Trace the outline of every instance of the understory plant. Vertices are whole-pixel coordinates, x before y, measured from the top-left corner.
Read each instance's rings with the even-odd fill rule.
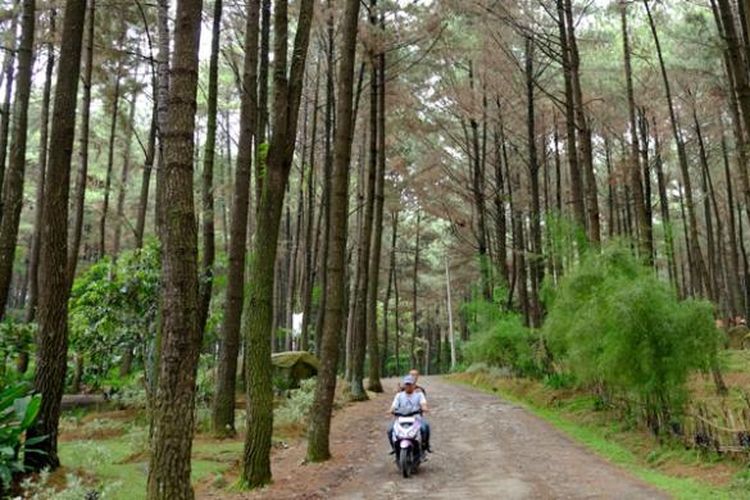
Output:
[[[613,244],[597,252],[589,252],[577,266],[570,270],[551,294],[543,333],[559,372],[572,374],[580,384],[592,388],[622,407],[639,410],[638,414],[655,433],[667,425],[675,429],[687,396],[686,383],[690,374],[697,370],[707,371],[715,365],[722,336],[714,325],[712,304],[699,300],[679,300],[674,290],[658,278],[635,257],[628,246]]]
[[[31,394],[29,385],[25,383],[15,383],[0,390],[0,499],[11,487],[15,475],[25,472],[23,461],[25,453],[34,453],[34,445],[42,441],[44,437],[25,439],[25,431],[35,423],[41,404],[41,396],[37,394]]]

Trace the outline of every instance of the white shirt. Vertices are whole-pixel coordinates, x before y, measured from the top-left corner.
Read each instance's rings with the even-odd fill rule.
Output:
[[[409,394],[404,391],[397,393],[394,399],[391,408],[392,411],[405,414],[412,413],[420,410],[427,402],[424,393],[415,391]]]

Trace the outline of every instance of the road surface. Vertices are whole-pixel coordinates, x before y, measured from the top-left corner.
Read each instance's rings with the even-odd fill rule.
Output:
[[[370,401],[351,405],[336,413],[333,421],[331,438],[333,459],[321,464],[304,464],[304,444],[277,447],[273,455],[274,484],[260,491],[230,495],[225,491],[201,492],[200,498],[327,499],[331,498],[359,500],[380,499],[653,499],[670,498],[666,494],[644,483],[627,472],[594,454],[547,423],[518,406],[486,393],[464,386],[448,383],[436,377],[425,377],[419,381],[426,388],[430,411],[428,419],[432,427],[432,445],[434,452],[414,477],[403,479],[389,454],[386,430],[390,421],[386,414],[396,388],[396,380],[384,381],[387,393],[375,396]]]

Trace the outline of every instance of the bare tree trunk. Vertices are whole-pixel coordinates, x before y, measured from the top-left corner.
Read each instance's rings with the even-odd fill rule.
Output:
[[[583,183],[578,156],[578,149],[576,145],[576,128],[574,94],[571,55],[571,51],[566,28],[564,0],[556,0],[558,19],[557,18],[561,50],[561,63],[563,70],[565,89],[567,145],[566,152],[570,174],[570,186],[574,218],[581,229],[585,230],[587,221],[585,208]]]
[[[396,262],[396,249],[398,226],[398,212],[391,212],[391,247],[389,257],[389,268],[388,281],[386,289],[386,296],[384,301],[383,328],[383,353],[381,363],[381,370],[383,374],[388,375],[387,364],[389,340],[389,333],[388,322],[391,292],[395,284],[396,276],[395,272]]]
[[[137,100],[137,94],[133,93],[128,119],[128,130],[124,145],[123,162],[117,199],[115,225],[113,248],[113,254],[116,258],[120,252],[121,247],[122,225],[126,222],[125,217],[124,208],[129,174],[131,155],[131,145],[134,128],[135,105]]]
[[[246,336],[246,370],[248,406],[248,423],[241,479],[248,486],[255,487],[267,484],[271,479],[270,456],[273,416],[273,391],[271,377],[272,372],[270,345],[273,310],[274,268],[283,202],[294,152],[303,80],[314,7],[314,0],[303,0],[299,6],[299,15],[289,73],[287,77],[287,6],[285,2],[277,2],[274,14],[274,98],[273,133],[268,152],[266,171],[258,204],[257,230],[264,238],[255,238],[253,252],[249,268],[248,312],[245,316]]]
[[[38,284],[39,280],[38,275],[43,218],[44,187],[47,167],[48,147],[49,117],[51,94],[52,79],[55,61],[54,38],[56,30],[56,10],[52,9],[49,14],[49,40],[46,44],[47,58],[45,69],[45,78],[42,96],[38,161],[38,174],[35,198],[34,222],[31,251],[29,262],[29,290],[27,306],[25,317],[26,322],[33,322],[36,316],[39,291]]]
[[[343,326],[344,304],[344,287],[348,210],[349,169],[351,159],[352,127],[340,126],[335,129],[335,155],[331,183],[329,253],[325,268],[329,274],[326,285],[326,310],[323,322],[323,333],[321,356],[322,368],[319,374],[311,416],[308,440],[307,459],[314,462],[327,460],[330,456],[329,436],[333,399],[335,390],[338,355],[339,334]],[[360,0],[346,0],[341,28],[341,56],[338,69],[339,101],[337,112],[337,122],[341,124],[352,123],[352,101],[357,32]]]
[[[307,179],[307,215],[305,239],[304,268],[304,274],[302,286],[302,319],[300,345],[302,351],[310,350],[309,339],[309,330],[312,313],[313,291],[316,275],[316,255],[318,247],[320,227],[320,221],[318,225],[318,230],[314,232],[315,220],[315,170],[319,93],[320,74],[319,76],[320,66],[319,61],[316,67],[316,75],[315,90],[313,102],[311,141],[309,160],[309,173]],[[318,221],[323,211],[321,206]]]
[[[0,192],[4,183],[6,159],[8,150],[8,140],[10,132],[12,90],[14,82],[14,69],[16,52],[15,47],[17,31],[17,21],[18,17],[15,13],[19,4],[19,0],[14,0],[13,5],[13,12],[10,27],[7,33],[7,38],[3,41],[8,45],[3,63],[2,76],[5,80],[4,86],[5,94],[0,110]]]
[[[418,309],[418,287],[419,279],[420,251],[421,221],[422,213],[420,208],[417,208],[417,213],[414,257],[412,287],[412,331],[410,345],[410,359],[412,368],[417,366],[416,347],[416,340],[418,333],[418,323],[420,315]]]
[[[529,35],[526,39],[525,67],[526,77],[527,109],[527,136],[529,160],[529,175],[530,201],[531,208],[530,221],[532,260],[530,264],[531,284],[531,294],[529,302],[529,317],[530,325],[535,328],[541,327],[542,316],[540,296],[540,291],[544,272],[541,228],[539,174],[539,166],[536,142],[535,104],[534,87],[534,68],[533,64],[534,50],[534,40]],[[598,231],[598,222],[595,226],[591,224]],[[598,221],[598,213],[595,215]]]
[[[580,61],[575,32],[575,26],[572,11],[572,0],[564,0],[565,6],[566,28],[568,37],[567,42],[570,67],[570,74],[573,91],[575,118],[577,124],[580,154],[578,158],[582,161],[586,195],[586,206],[587,224],[589,239],[596,243],[600,243],[600,228],[597,185],[593,164],[593,151],[590,126],[586,117],[580,80]]]
[[[321,277],[321,287],[323,291],[327,290],[327,275],[326,268],[328,260],[329,248],[329,235],[331,223],[330,217],[331,181],[334,159],[332,147],[332,141],[334,134],[334,110],[335,106],[334,83],[335,64],[334,59],[334,24],[333,17],[335,13],[333,7],[332,0],[327,0],[326,32],[327,30],[326,43],[327,66],[326,77],[325,137],[324,142],[324,176],[322,202],[323,220],[323,238],[321,254],[319,265]],[[320,356],[322,352],[322,336],[325,312],[327,308],[327,294],[323,293],[321,297],[316,320],[315,337],[316,352]]]
[[[215,222],[213,169],[214,171],[217,125],[218,91],[218,64],[223,4],[222,0],[214,0],[211,51],[209,66],[206,139],[202,177],[202,198],[203,220],[202,231],[203,247],[199,296],[199,306],[198,317],[200,330],[205,330],[209,314],[209,310],[213,286],[213,271],[215,255]]]
[[[21,36],[18,48],[18,68],[16,78],[17,87],[13,109],[13,125],[8,166],[4,184],[0,184],[2,188],[2,212],[0,222],[0,320],[4,315],[12,275],[21,211],[23,204],[23,193],[26,159],[28,111],[32,82],[35,16],[35,0],[23,0],[22,7]]]
[[[655,164],[662,222],[664,227],[665,249],[667,260],[668,272],[671,282],[675,288],[678,288],[678,281],[677,270],[675,262],[674,238],[666,187],[666,183],[663,168],[659,135],[655,132],[655,149],[656,155]]]
[[[245,260],[250,190],[250,182],[253,156],[252,147],[253,136],[257,131],[257,62],[260,0],[252,0],[247,3],[245,38],[245,53],[240,113],[240,133],[235,174],[227,275],[226,297],[224,303],[224,313],[218,359],[217,385],[213,401],[212,416],[212,429],[215,435],[230,436],[236,433],[234,416],[237,368],[237,358],[239,351],[245,280]]]
[[[78,259],[83,223],[86,186],[88,174],[88,159],[91,95],[94,47],[94,31],[96,12],[96,0],[89,0],[86,18],[86,46],[84,54],[85,62],[83,78],[82,117],[79,135],[79,165],[75,183],[73,203],[74,204],[72,229],[69,238],[69,244],[67,262],[67,271],[71,284],[74,278]]]
[[[99,224],[99,257],[106,255],[106,229],[111,187],[111,182],[114,163],[114,153],[116,140],[117,124],[119,113],[119,105],[121,82],[122,60],[119,60],[115,77],[114,90],[108,149],[107,165],[104,189],[104,197]],[[72,250],[77,255],[77,245],[73,245]],[[121,40],[124,38],[124,26],[123,33]],[[77,240],[80,236],[74,235]]]
[[[169,0],[157,0],[157,14],[158,44],[159,48],[157,66],[158,85],[157,100],[157,126],[158,146],[156,188],[156,200],[154,206],[154,214],[156,233],[160,238],[163,224],[164,187],[164,173],[166,169],[164,158],[164,145],[166,140],[165,135],[167,128],[167,116],[169,108],[170,61]]]
[[[198,324],[198,287],[197,232],[193,194],[195,108],[199,63],[198,59],[202,1],[178,0],[174,36],[173,64],[169,92],[167,127],[163,132],[165,165],[163,193],[169,204],[163,208],[164,224],[162,231],[162,287],[161,348],[159,364],[159,373],[153,410],[153,434],[150,457],[147,493],[148,500],[190,499],[194,497],[190,481],[192,444],[194,421],[195,384],[202,333]]]
[[[477,218],[476,237],[478,246],[482,293],[486,300],[491,300],[492,292],[490,281],[490,265],[487,259],[486,224],[485,218],[486,208],[483,157],[480,147],[479,130],[479,124],[473,115],[470,119],[472,154],[469,155],[471,163],[472,192]],[[473,64],[470,60],[469,67],[469,78],[473,100],[475,85],[475,77],[473,69]],[[486,109],[486,96],[483,109]]]
[[[372,247],[369,265],[369,278],[367,294],[367,337],[369,361],[368,382],[368,390],[375,392],[384,392],[380,379],[380,366],[381,360],[377,324],[377,306],[380,278],[380,271],[381,263],[386,159],[385,154],[385,54],[382,50],[377,55],[373,54],[373,80],[377,76],[376,84],[371,84],[371,90],[376,96],[371,99],[371,108],[375,103],[377,110],[375,119],[371,118],[371,155],[377,153],[376,181],[374,195],[374,218],[372,232]],[[384,21],[384,15],[381,11],[380,19],[382,30]],[[371,23],[375,25],[375,17],[374,12],[371,16]],[[375,0],[372,0],[371,12],[375,10]]]
[[[680,131],[676,114],[673,103],[669,81],[655,24],[651,12],[648,0],[643,0],[656,48],[661,70],[674,138],[675,140],[685,193],[685,201],[689,222],[690,239],[689,248],[692,256],[691,263],[691,275],[696,276],[697,281],[694,285],[700,294],[706,285],[705,268],[698,239],[698,230],[692,191],[692,184],[690,178],[688,162],[683,139]]]
[[[627,22],[627,8],[625,2],[620,3],[621,30],[623,41],[624,64],[627,93],[630,128],[630,147],[631,145],[629,168],[630,179],[638,230],[638,238],[641,256],[649,265],[653,265],[653,237],[648,221],[643,181],[641,177],[641,166],[639,161],[638,132],[636,120],[636,110],[634,94],[629,37]]]
[[[83,28],[86,7],[84,2],[77,0],[67,0],[65,6],[59,68],[57,77],[50,140],[48,170],[45,181],[43,213],[45,218],[40,256],[39,297],[36,370],[34,382],[35,390],[42,395],[42,403],[36,424],[27,431],[27,439],[46,436],[35,448],[41,453],[25,454],[26,466],[38,471],[46,467],[54,469],[59,466],[57,447],[58,428],[67,361],[67,310],[70,287],[66,266],[67,250],[68,202],[71,156],[75,130],[76,99],[79,79]]]

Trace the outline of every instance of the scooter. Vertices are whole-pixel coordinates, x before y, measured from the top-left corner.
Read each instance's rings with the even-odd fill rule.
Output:
[[[396,420],[394,424],[392,436],[396,458],[396,463],[404,478],[408,478],[412,474],[416,472],[422,460],[423,455],[421,429],[421,410],[409,413],[395,413]]]

